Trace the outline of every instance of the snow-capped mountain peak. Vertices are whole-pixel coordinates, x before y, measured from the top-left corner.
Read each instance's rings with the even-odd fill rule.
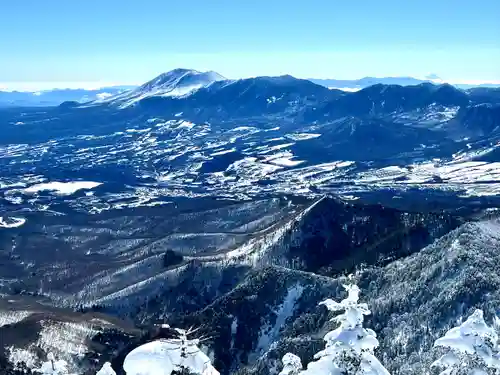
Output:
[[[227,79],[214,71],[200,72],[195,70],[178,68],[162,74],[147,82],[137,88],[122,94],[108,98],[104,101],[118,104],[122,107],[127,107],[143,99],[154,96],[161,96],[180,97],[188,95],[201,88],[206,87],[217,81],[222,81]]]
[[[226,78],[215,72],[211,71],[205,72],[201,72],[194,70],[178,68],[168,72],[163,73],[139,87],[137,90],[142,91],[167,90],[173,88],[188,87],[200,85],[201,86],[205,86],[214,82],[217,81],[225,80]]]

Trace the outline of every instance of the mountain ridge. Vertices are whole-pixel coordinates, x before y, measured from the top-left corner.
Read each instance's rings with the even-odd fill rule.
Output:
[[[25,92],[27,91],[4,91],[0,90],[0,107],[11,106],[52,106],[60,104],[65,101],[85,102],[97,100],[103,101],[111,96],[116,96],[122,92],[137,90],[142,86],[152,82],[156,79],[181,72],[185,73],[189,72],[208,77],[213,77],[205,82],[224,80],[231,81],[238,81],[238,79],[227,79],[214,71],[200,72],[192,69],[178,68],[161,74],[155,78],[139,86],[109,86],[96,90],[74,89],[57,89]],[[356,91],[377,84],[395,84],[403,86],[407,86],[416,85],[424,83],[433,83],[438,84],[443,82],[433,79],[419,79],[411,77],[385,77],[381,78],[373,77],[362,77],[364,78],[351,80],[345,79],[334,79],[306,78],[304,79],[317,84],[329,88],[347,91]],[[454,84],[455,87],[463,89],[481,89],[496,88],[500,86],[499,84]],[[205,86],[200,83],[197,87]]]

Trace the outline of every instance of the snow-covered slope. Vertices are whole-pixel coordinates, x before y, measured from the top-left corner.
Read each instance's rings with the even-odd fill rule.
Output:
[[[189,94],[203,87],[206,87],[215,82],[227,79],[214,71],[203,72],[187,69],[174,69],[174,70],[164,73],[149,81],[137,88],[121,94],[106,98],[97,102],[118,104],[121,108],[125,108],[134,104],[141,100],[155,96],[163,97],[167,96],[172,97],[181,97]]]
[[[131,325],[112,317],[97,313],[86,314],[65,309],[48,306],[34,298],[30,296],[12,296],[6,299],[0,296],[0,374],[5,375],[31,374],[28,370],[38,370],[32,374],[63,375],[77,375],[90,374],[95,375],[97,371],[105,362],[101,355],[105,353],[112,353],[137,339],[140,332]],[[110,375],[109,371],[100,373],[100,375]],[[107,340],[101,339],[107,336]]]

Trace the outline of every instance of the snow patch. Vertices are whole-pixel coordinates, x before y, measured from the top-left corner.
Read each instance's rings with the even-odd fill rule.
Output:
[[[234,148],[230,148],[232,149],[223,150],[215,152],[209,155],[212,156],[217,156],[226,154],[231,153],[236,151],[236,149]]]
[[[294,310],[296,303],[301,296],[304,289],[303,286],[297,283],[297,284],[288,289],[287,294],[282,303],[275,312],[276,318],[274,326],[270,328],[268,325],[264,326],[259,336],[256,350],[256,354],[261,354],[268,350],[271,344],[276,341],[277,338],[281,329],[284,325],[289,317],[293,316]]]
[[[25,224],[26,220],[25,218],[7,217],[8,218],[0,217],[0,228],[14,228],[19,227]]]
[[[89,190],[101,185],[103,183],[88,181],[80,181],[60,182],[54,181],[56,182],[42,183],[33,185],[21,191],[27,194],[32,194],[37,193],[41,191],[52,191],[59,195],[71,195],[75,193],[79,190]]]
[[[24,311],[8,311],[8,313],[4,312],[0,312],[0,327],[2,327],[6,325],[14,324],[23,320],[32,314],[30,313],[32,312]]]
[[[321,136],[321,134],[315,133],[293,133],[291,134],[287,134],[286,137],[292,140],[296,141],[300,141],[304,140],[313,139]]]
[[[42,363],[41,367],[37,369],[33,369],[35,373],[40,373],[43,375],[70,375],[68,371],[68,363],[63,360],[56,360],[53,354],[49,353],[47,357],[47,361]]]
[[[106,362],[103,366],[96,374],[97,375],[116,375],[116,373],[111,366],[112,365],[108,362]]]
[[[36,365],[37,361],[37,357],[30,351],[25,349],[21,349],[13,347],[7,348],[8,354],[8,360],[15,368],[24,363],[28,368],[33,369]]]
[[[99,100],[103,100],[112,96],[113,96],[113,94],[105,92],[101,93],[98,93],[96,96],[97,99]]]

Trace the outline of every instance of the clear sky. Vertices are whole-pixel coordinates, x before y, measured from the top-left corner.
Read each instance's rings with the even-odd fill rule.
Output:
[[[0,0],[0,86],[62,86],[142,83],[165,71],[179,67],[216,71],[229,78],[236,78],[263,75],[291,74],[298,77],[352,79],[368,76],[407,76],[422,77],[433,72],[449,82],[500,81],[500,0],[189,0]]]

